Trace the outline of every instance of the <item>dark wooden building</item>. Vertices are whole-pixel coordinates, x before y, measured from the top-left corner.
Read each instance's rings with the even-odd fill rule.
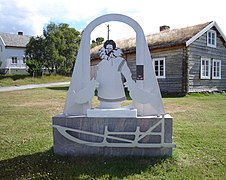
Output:
[[[146,37],[151,54],[156,75],[159,83],[160,89],[163,94],[170,94],[174,93],[179,94],[186,94],[190,92],[217,91],[226,91],[226,38],[216,22],[212,21],[206,23],[184,28],[170,30],[170,26],[161,26],[159,33],[148,35]],[[117,42],[117,46],[123,50],[125,60],[126,59],[134,78],[136,77],[136,42],[135,38],[129,39]],[[97,54],[98,47],[91,50],[91,66],[92,64],[91,72],[95,74],[96,65],[99,61]]]

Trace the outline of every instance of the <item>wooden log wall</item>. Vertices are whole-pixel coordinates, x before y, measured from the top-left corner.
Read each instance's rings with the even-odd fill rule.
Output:
[[[183,58],[184,52],[182,47],[178,47],[180,48],[174,48],[166,49],[163,51],[154,51],[151,53],[152,57],[152,59],[157,58],[165,58],[165,78],[159,78],[158,81],[162,94],[175,93],[183,93],[184,89],[184,84],[182,83],[185,83],[182,78],[183,69],[182,71]],[[134,53],[132,54],[127,54],[126,58],[127,60],[128,65],[132,73],[132,77],[135,81],[136,75],[136,64],[135,59],[136,55]]]
[[[216,91],[225,91],[226,89],[226,47],[223,43],[222,39],[217,34],[217,44],[216,48],[210,47],[207,46],[207,34],[205,33],[198,39],[191,44],[187,49],[188,49],[189,70],[189,92]],[[201,79],[200,74],[201,76],[201,58],[203,57],[212,59],[211,60],[211,78],[209,79]],[[220,60],[221,60],[221,79],[212,79],[212,63],[213,59]]]

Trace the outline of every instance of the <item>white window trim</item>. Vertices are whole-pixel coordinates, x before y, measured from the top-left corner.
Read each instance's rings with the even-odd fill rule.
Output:
[[[208,31],[207,32],[207,46],[216,48],[216,41],[217,39],[216,34],[217,36],[216,31],[212,30],[210,30]],[[209,40],[209,32],[211,33],[211,37],[213,33],[214,34],[215,40],[214,39],[214,44],[210,44],[208,40]],[[211,38],[212,40],[212,37]]]
[[[153,59],[154,73],[155,71],[155,61],[158,61],[163,60],[163,76],[158,76],[156,75],[157,78],[162,79],[166,78],[165,73],[165,58],[153,58]],[[160,66],[158,66],[158,72],[160,72]]]
[[[209,58],[201,58],[201,66],[200,70],[201,68],[200,73],[200,78],[203,79],[210,79],[211,71],[210,73],[211,67],[211,59]],[[202,61],[206,61],[204,62],[208,61],[209,62],[208,71],[208,73],[209,71],[208,76],[205,76],[202,74],[203,70]]]
[[[219,60],[213,59],[212,66],[212,79],[221,79],[221,60]],[[214,62],[219,62],[219,76],[214,76]]]

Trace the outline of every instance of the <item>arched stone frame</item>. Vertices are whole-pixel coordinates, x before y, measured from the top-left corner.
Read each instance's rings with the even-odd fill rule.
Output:
[[[65,104],[64,113],[66,115],[82,115],[86,114],[87,109],[91,108],[91,101],[84,104],[77,104],[73,102],[73,98],[70,97],[72,93],[85,87],[90,81],[90,36],[92,31],[98,26],[106,22],[113,21],[118,21],[126,24],[133,28],[136,34],[136,65],[144,65],[144,80],[136,82],[138,86],[142,89],[144,89],[154,93],[156,96],[154,102],[157,102],[157,106],[153,108],[151,104],[142,105],[144,104],[135,103],[135,106],[138,110],[140,115],[150,115],[151,109],[157,109],[155,114],[164,114],[164,108],[162,103],[159,89],[156,78],[154,74],[150,54],[144,33],[140,25],[136,21],[129,17],[124,15],[118,14],[109,14],[98,17],[90,23],[86,27],[82,34],[82,38],[79,51],[77,55],[76,62],[74,68],[70,85],[68,92],[67,99]],[[151,72],[150,77],[148,72]]]
[[[88,25],[83,32],[84,41],[86,45],[83,47],[85,52],[89,52],[90,48],[90,44],[89,46],[91,32],[98,26],[106,22],[113,21],[118,21],[126,24],[130,26],[135,31],[136,35],[136,64],[140,64],[143,65],[143,57],[145,53],[144,52],[144,48],[142,48],[143,44],[147,43],[146,42],[144,33],[141,27],[136,21],[129,17],[124,15],[118,14],[107,14],[97,18]],[[84,55],[84,59],[90,59],[90,54],[88,53],[86,53],[82,55]]]

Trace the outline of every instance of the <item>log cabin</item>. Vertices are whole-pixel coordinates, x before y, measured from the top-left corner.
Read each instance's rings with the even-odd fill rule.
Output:
[[[185,95],[191,92],[210,92],[217,91],[219,92],[226,91],[226,38],[219,26],[215,21],[205,23],[183,28],[170,30],[170,27],[166,25],[160,27],[160,31],[159,33],[147,35],[146,38],[151,55],[155,72],[161,92],[164,95],[170,94]],[[132,73],[132,78],[136,81],[136,38],[131,38],[129,39],[116,41],[117,45],[123,52],[123,56],[127,61],[129,67]],[[101,46],[91,49],[91,77],[95,76],[98,63],[100,60],[98,56],[98,50]]]

